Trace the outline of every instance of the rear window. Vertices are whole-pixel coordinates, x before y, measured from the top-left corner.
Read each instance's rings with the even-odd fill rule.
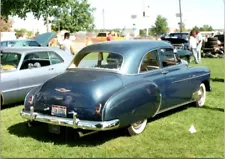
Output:
[[[91,53],[81,54],[77,56],[76,57],[74,61],[78,68],[83,68],[100,69],[105,69],[116,70],[120,70],[121,67],[123,62],[123,58],[122,55],[114,53],[104,52],[89,52]],[[74,63],[73,62],[69,68],[72,68]]]
[[[106,37],[107,36],[106,33],[98,33],[97,37]]]
[[[35,41],[28,41],[28,45],[32,47],[32,46],[37,47],[39,47],[41,45]]]

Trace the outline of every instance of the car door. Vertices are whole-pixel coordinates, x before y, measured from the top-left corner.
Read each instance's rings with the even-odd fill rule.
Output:
[[[12,53],[4,52],[5,53],[1,53],[1,63],[2,67],[1,69],[5,71],[1,72],[1,79],[0,90],[2,94],[3,102],[4,106],[6,104],[10,104],[16,102],[18,102],[18,76],[19,72],[17,67],[21,59],[21,54],[16,53]],[[15,68],[11,68],[12,65]]]
[[[161,63],[162,71],[165,77],[165,86],[166,104],[164,108],[165,109],[169,109],[174,106],[180,105],[190,101],[191,97],[191,92],[190,85],[191,87],[190,74],[191,76],[190,71],[187,66],[186,64],[179,63],[176,57],[172,48],[161,48],[163,49],[159,49],[160,59]]]
[[[24,98],[29,91],[35,87],[40,85],[42,84],[51,78],[55,76],[54,65],[51,65],[48,53],[47,51],[43,51],[41,52],[35,52],[29,53],[25,56],[22,64],[20,69],[19,78],[19,97],[20,99],[24,99]]]
[[[160,63],[158,54],[158,50],[152,50],[146,54],[142,60],[141,64],[140,65],[139,75],[143,78],[149,80],[149,83],[153,83],[156,84],[160,91],[162,98],[161,104],[160,108],[165,107],[165,78],[163,73],[162,75],[162,71],[160,67]]]

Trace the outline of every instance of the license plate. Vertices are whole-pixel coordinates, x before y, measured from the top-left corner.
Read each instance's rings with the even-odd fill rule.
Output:
[[[59,134],[60,134],[61,128],[60,126],[54,125],[49,125],[51,124],[48,125],[49,131],[50,133]]]
[[[66,117],[67,111],[67,110],[66,106],[52,105],[51,114],[51,115],[55,116]]]

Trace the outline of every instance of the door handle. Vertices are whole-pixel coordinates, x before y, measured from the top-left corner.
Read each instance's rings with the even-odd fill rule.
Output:
[[[196,75],[190,75],[190,77],[196,77]]]
[[[54,70],[54,68],[49,68],[49,70]]]
[[[165,70],[161,72],[163,73],[161,74],[166,74],[170,71]]]

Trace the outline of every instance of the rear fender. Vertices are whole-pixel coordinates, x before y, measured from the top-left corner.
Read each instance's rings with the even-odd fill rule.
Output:
[[[28,100],[31,96],[36,94],[41,88],[43,86],[39,86],[34,88],[29,92],[28,93],[25,98],[24,102],[24,106],[25,110],[30,110],[30,106],[32,105],[28,104]]]
[[[119,119],[120,121],[120,127],[124,127],[129,125],[132,123],[154,116],[159,109],[162,101],[161,94],[159,89],[157,85],[148,81],[142,81],[144,82],[134,83],[124,88],[109,98],[105,104],[105,105],[102,112],[103,113],[102,120],[106,121],[114,119]]]

